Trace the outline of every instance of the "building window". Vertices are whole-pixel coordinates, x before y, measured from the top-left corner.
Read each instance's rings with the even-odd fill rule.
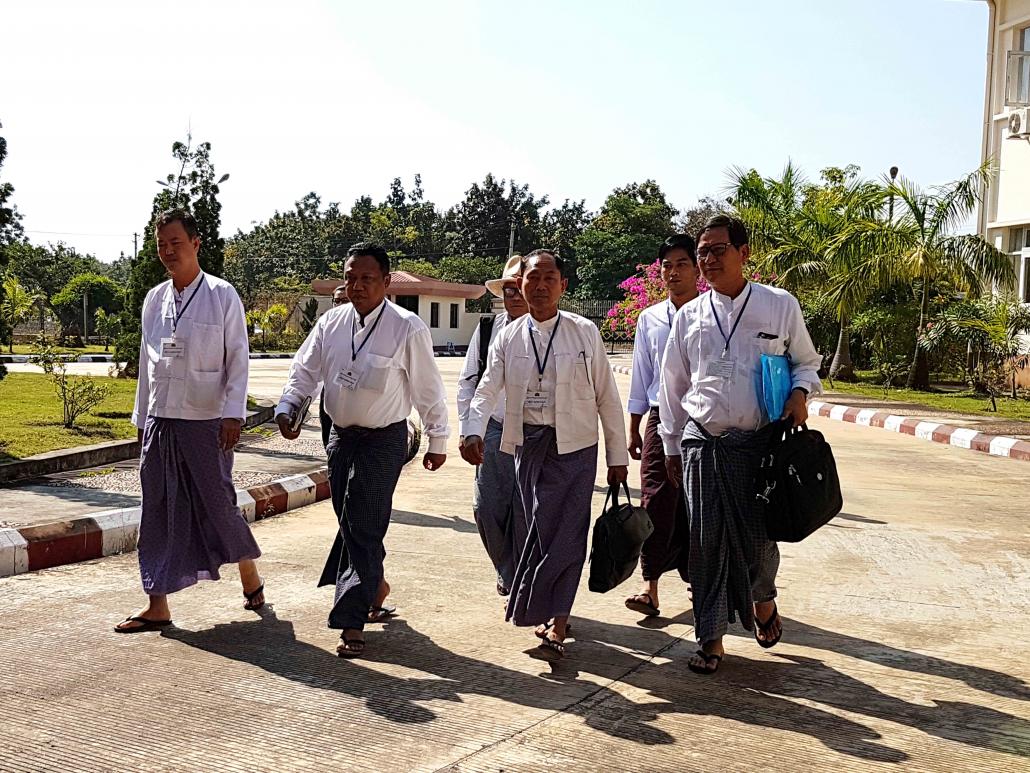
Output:
[[[430,307],[430,328],[439,328],[440,306],[439,302],[431,302]]]
[[[1030,303],[1030,257],[1022,257],[1022,281],[1020,290],[1020,300],[1024,303]]]
[[[395,301],[400,307],[416,314],[419,312],[419,296],[415,295],[400,295],[395,297]]]
[[[459,327],[459,304],[455,303],[450,303],[450,328],[455,329]]]
[[[1030,105],[1030,26],[1015,33],[1013,50],[1009,51],[1007,55],[1006,94],[1006,106],[1011,107],[1026,106]]]

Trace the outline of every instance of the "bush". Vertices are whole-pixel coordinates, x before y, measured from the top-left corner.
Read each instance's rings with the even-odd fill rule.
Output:
[[[34,347],[30,362],[42,368],[54,386],[57,394],[62,403],[63,417],[63,427],[73,428],[76,419],[101,404],[107,397],[110,391],[109,385],[97,382],[90,376],[81,377],[69,376],[66,372],[66,361],[49,340],[41,336]]]

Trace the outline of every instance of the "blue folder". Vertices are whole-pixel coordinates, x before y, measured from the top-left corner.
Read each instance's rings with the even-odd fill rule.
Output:
[[[780,419],[783,413],[786,401],[790,393],[792,380],[791,376],[790,361],[788,355],[779,355],[761,354],[762,394],[768,421],[772,422]]]

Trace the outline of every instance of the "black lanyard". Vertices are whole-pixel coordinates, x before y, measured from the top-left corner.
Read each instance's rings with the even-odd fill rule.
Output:
[[[671,299],[666,301],[667,306],[666,307],[667,316],[669,325],[671,330],[672,325],[674,313],[672,307],[672,303]]]
[[[178,322],[185,314],[186,311],[202,287],[203,277],[203,272],[200,275],[200,282],[202,283],[197,285],[187,301],[183,305],[182,309],[176,313],[175,307],[174,298],[173,296],[173,336],[176,331]],[[174,292],[174,284],[173,286],[173,294]]]
[[[715,309],[713,297],[714,290],[709,292],[710,304],[716,324],[725,344],[723,352],[724,357],[728,351],[731,340],[742,318],[744,312],[751,297],[752,287],[749,282],[748,287],[748,294],[732,327],[729,336],[727,337],[722,327]]]
[[[352,335],[351,339],[352,363],[355,361],[357,356],[372,337],[385,311],[386,306],[385,301],[380,312],[368,333],[359,346],[355,349],[354,339],[356,332],[356,320],[352,320]],[[354,314],[358,315],[356,309]]]
[[[532,326],[529,322],[530,328],[530,339],[536,361],[539,379],[537,380],[542,381],[543,374],[551,352],[561,318],[559,313],[557,318],[548,343],[542,363],[539,354],[532,332]]]

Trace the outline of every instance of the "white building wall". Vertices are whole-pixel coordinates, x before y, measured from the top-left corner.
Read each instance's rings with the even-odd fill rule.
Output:
[[[482,315],[477,313],[466,313],[465,308],[465,299],[430,295],[421,295],[419,299],[419,316],[430,329],[433,345],[437,348],[446,348],[449,343],[458,348],[467,347],[478,321]],[[451,327],[451,304],[456,304],[458,311],[458,327]],[[432,306],[435,302],[439,309],[438,324],[435,328],[432,324]]]

